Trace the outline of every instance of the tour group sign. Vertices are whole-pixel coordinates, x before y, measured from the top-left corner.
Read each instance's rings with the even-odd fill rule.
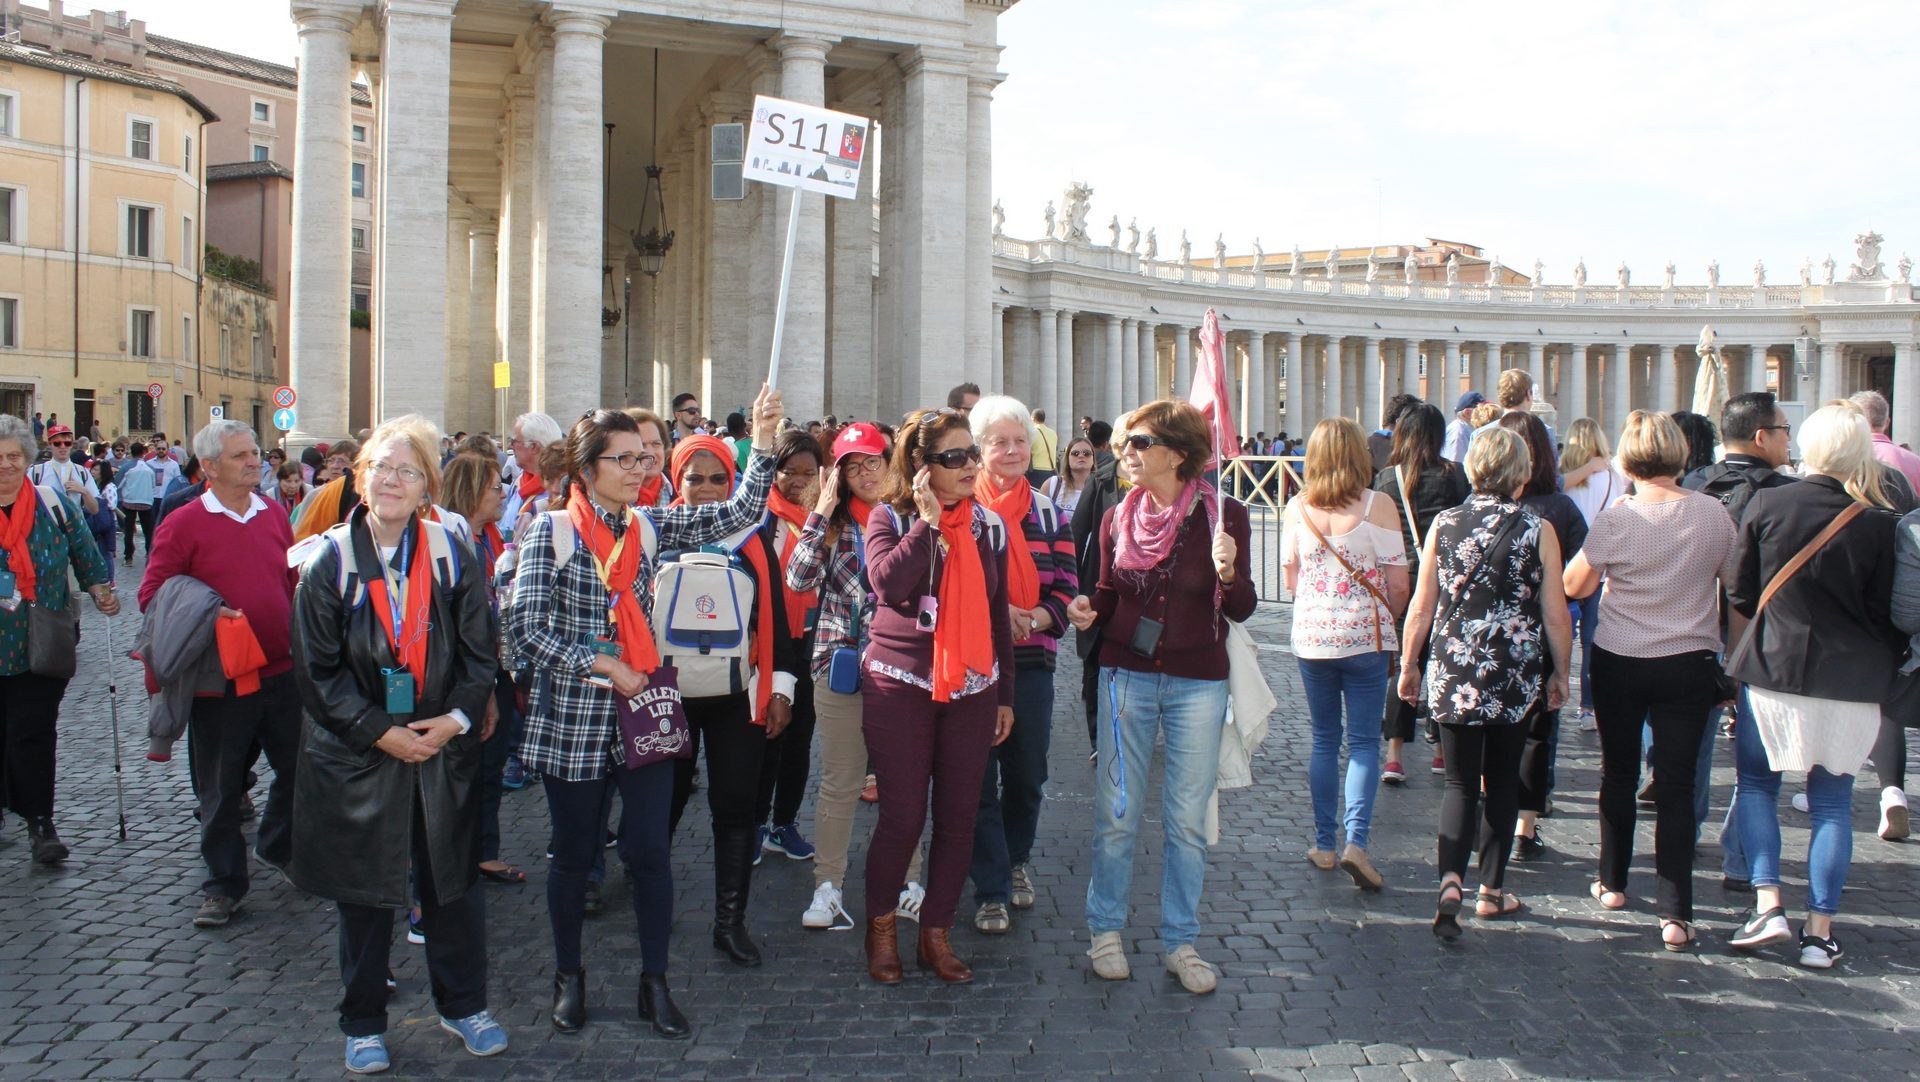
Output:
[[[776,387],[802,202],[808,191],[842,199],[856,196],[871,125],[869,119],[823,107],[760,95],[755,98],[748,137],[744,175],[748,179],[793,189],[776,309],[767,383]],[[808,274],[823,275],[824,266],[807,267]]]

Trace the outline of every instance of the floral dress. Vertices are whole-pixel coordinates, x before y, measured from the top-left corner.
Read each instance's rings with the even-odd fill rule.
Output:
[[[1438,514],[1433,522],[1439,593],[1425,682],[1427,702],[1433,720],[1444,725],[1493,725],[1520,723],[1544,692],[1549,669],[1540,592],[1544,576],[1538,547],[1542,520],[1510,500],[1475,493],[1466,503]]]

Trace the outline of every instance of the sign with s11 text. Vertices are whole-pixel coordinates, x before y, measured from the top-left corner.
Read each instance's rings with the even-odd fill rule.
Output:
[[[811,105],[765,96],[756,96],[746,149],[745,175],[748,179],[845,198],[855,197],[872,122],[866,118]]]

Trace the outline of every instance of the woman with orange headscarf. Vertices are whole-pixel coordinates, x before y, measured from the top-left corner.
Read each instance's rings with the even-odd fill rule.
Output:
[[[753,580],[749,625],[749,664],[736,670],[723,688],[696,687],[683,666],[680,685],[693,744],[693,756],[676,760],[670,827],[676,829],[692,792],[696,760],[704,745],[707,770],[706,790],[713,824],[715,896],[714,944],[738,965],[760,966],[762,958],[745,925],[752,866],[760,845],[755,808],[767,746],[780,738],[790,721],[804,657],[792,637],[779,559],[763,523],[758,521],[709,545],[730,552],[733,565]],[[717,437],[699,434],[681,438],[672,451],[668,473],[677,494],[673,506],[699,507],[721,503],[731,495],[735,478],[734,449]]]
[[[1014,723],[1013,650],[1008,594],[1008,524],[974,498],[982,460],[964,414],[952,409],[916,412],[901,428],[891,461],[886,504],[873,510],[866,533],[869,578],[877,602],[862,663],[863,726],[870,762],[879,782],[879,818],[866,860],[866,949],[870,978],[888,984],[902,980],[894,909],[933,799],[927,894],[920,910],[918,961],[949,983],[969,982],[973,973],[951,950],[949,936],[969,860],[981,781],[992,746],[1005,741]]]

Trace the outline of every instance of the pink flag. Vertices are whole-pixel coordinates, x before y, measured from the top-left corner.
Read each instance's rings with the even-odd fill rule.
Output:
[[[1187,397],[1189,402],[1209,418],[1215,450],[1215,463],[1239,456],[1240,448],[1232,415],[1231,400],[1223,353],[1223,337],[1215,310],[1210,307],[1206,312],[1199,334],[1200,356],[1193,375],[1193,382]]]

